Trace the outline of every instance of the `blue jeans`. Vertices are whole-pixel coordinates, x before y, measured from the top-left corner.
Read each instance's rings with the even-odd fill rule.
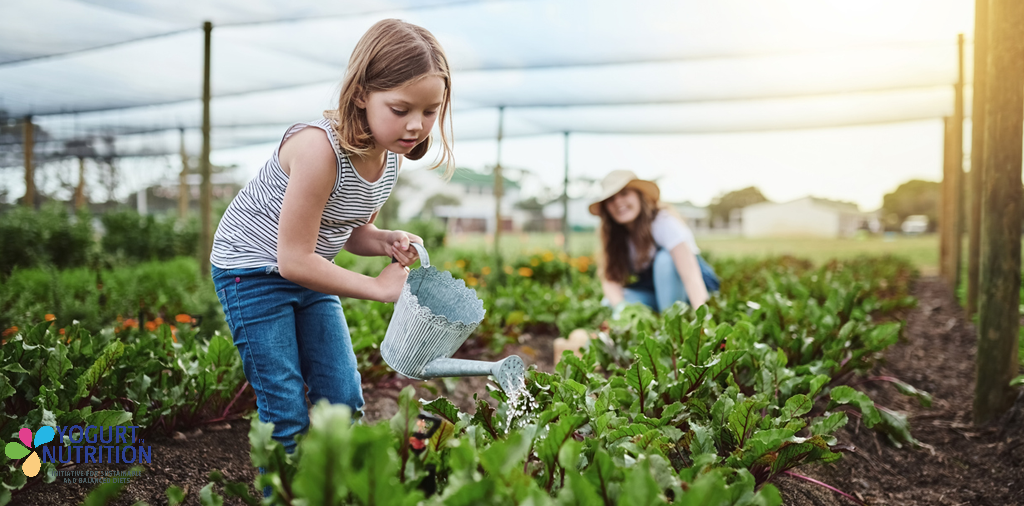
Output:
[[[359,371],[343,309],[338,296],[324,294],[303,287],[281,277],[275,266],[224,270],[214,266],[211,274],[236,347],[241,357],[245,376],[255,390],[259,420],[274,423],[273,438],[281,443],[288,453],[293,453],[296,443],[293,437],[308,430],[309,422],[305,386],[309,388],[309,399],[314,404],[321,399],[347,405],[356,413],[364,404]]]
[[[653,272],[654,290],[632,288],[628,287],[624,288],[625,302],[630,303],[641,303],[659,312],[666,310],[678,300],[689,304],[689,299],[682,280],[677,270],[670,253],[663,249],[658,249],[653,260]],[[708,292],[712,293],[718,290],[720,286],[720,281],[712,268],[700,255],[696,255],[703,279]]]

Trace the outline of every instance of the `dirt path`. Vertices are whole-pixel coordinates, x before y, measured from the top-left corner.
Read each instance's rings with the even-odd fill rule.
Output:
[[[920,304],[905,314],[908,324],[900,343],[887,352],[884,363],[872,373],[877,376],[893,376],[934,395],[933,407],[928,409],[897,393],[890,384],[869,381],[855,386],[869,394],[880,405],[909,415],[914,436],[927,446],[917,450],[894,448],[873,432],[852,423],[838,435],[841,442],[854,445],[858,450],[832,465],[806,468],[798,471],[855,495],[873,505],[906,506],[943,505],[999,506],[1024,505],[1024,402],[1019,402],[1016,417],[978,430],[970,425],[974,370],[974,334],[951,293],[935,278],[923,278],[914,289]],[[249,461],[248,422],[238,420],[230,429],[191,435],[185,442],[171,439],[153,441],[154,462],[143,476],[135,478],[115,504],[128,505],[142,499],[154,505],[166,504],[165,489],[171,484],[189,488],[186,504],[198,505],[199,490],[206,485],[209,470],[220,469],[231,480],[252,482],[256,474]],[[789,506],[837,506],[855,504],[820,487],[785,476],[776,482]],[[78,504],[91,487],[75,484],[41,483],[16,496],[13,505]],[[394,381],[365,388],[367,422],[391,417],[397,408],[396,400],[402,387],[415,382]],[[464,378],[448,385],[438,379],[430,383],[441,395],[446,395],[464,411],[473,412],[473,392],[486,399],[486,378]],[[552,371],[551,338],[523,336],[521,345],[507,348],[502,356],[514,353],[543,370]],[[106,470],[119,468],[115,465],[89,464],[78,468]],[[433,398],[433,393],[421,387],[420,397]]]
[[[973,395],[975,345],[974,326],[968,322],[953,295],[936,277],[919,280],[914,291],[919,305],[906,314],[907,326],[900,342],[885,353],[885,361],[873,371],[873,376],[893,376],[932,394],[934,402],[930,409],[919,406],[917,402],[898,393],[892,385],[882,382],[866,382],[854,387],[864,391],[879,405],[907,414],[910,419],[912,434],[926,446],[916,450],[898,449],[886,443],[885,438],[852,422],[838,436],[840,442],[854,445],[858,449],[835,464],[798,471],[864,499],[871,505],[916,506],[932,505],[995,506],[1024,505],[1024,422],[1021,401],[1008,418],[982,428],[972,427],[971,412]],[[788,506],[848,505],[854,503],[820,487],[787,477],[778,481]]]

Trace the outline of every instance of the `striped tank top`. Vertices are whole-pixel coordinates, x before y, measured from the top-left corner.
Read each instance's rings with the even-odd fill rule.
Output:
[[[339,253],[355,228],[365,225],[387,200],[397,179],[398,154],[387,151],[386,167],[381,177],[375,182],[368,182],[354,169],[348,157],[342,150],[329,120],[325,118],[313,122],[296,124],[290,127],[268,161],[253,179],[246,184],[230,203],[216,230],[210,260],[214,266],[224,269],[277,266],[277,248],[278,230],[283,200],[289,177],[281,167],[279,157],[280,146],[291,136],[304,128],[313,127],[322,129],[331,141],[337,160],[337,179],[322,214],[315,252],[330,261]]]

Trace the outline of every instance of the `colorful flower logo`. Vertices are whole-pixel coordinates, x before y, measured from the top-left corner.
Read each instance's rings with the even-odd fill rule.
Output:
[[[36,451],[30,450],[30,448],[37,448],[41,445],[51,442],[54,438],[55,432],[53,428],[48,426],[44,426],[37,430],[33,441],[32,433],[29,429],[25,428],[20,429],[19,434],[20,442],[11,442],[6,445],[5,450],[6,456],[12,460],[16,460],[29,456],[22,465],[22,470],[27,477],[34,477],[39,473],[41,466],[41,461]]]

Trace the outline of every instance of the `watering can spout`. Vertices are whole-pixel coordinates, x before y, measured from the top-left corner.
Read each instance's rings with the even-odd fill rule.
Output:
[[[496,362],[446,358],[438,358],[431,361],[426,365],[422,373],[424,378],[443,377],[480,376],[491,375],[507,394],[522,389],[524,382],[525,368],[522,359],[514,354]]]

